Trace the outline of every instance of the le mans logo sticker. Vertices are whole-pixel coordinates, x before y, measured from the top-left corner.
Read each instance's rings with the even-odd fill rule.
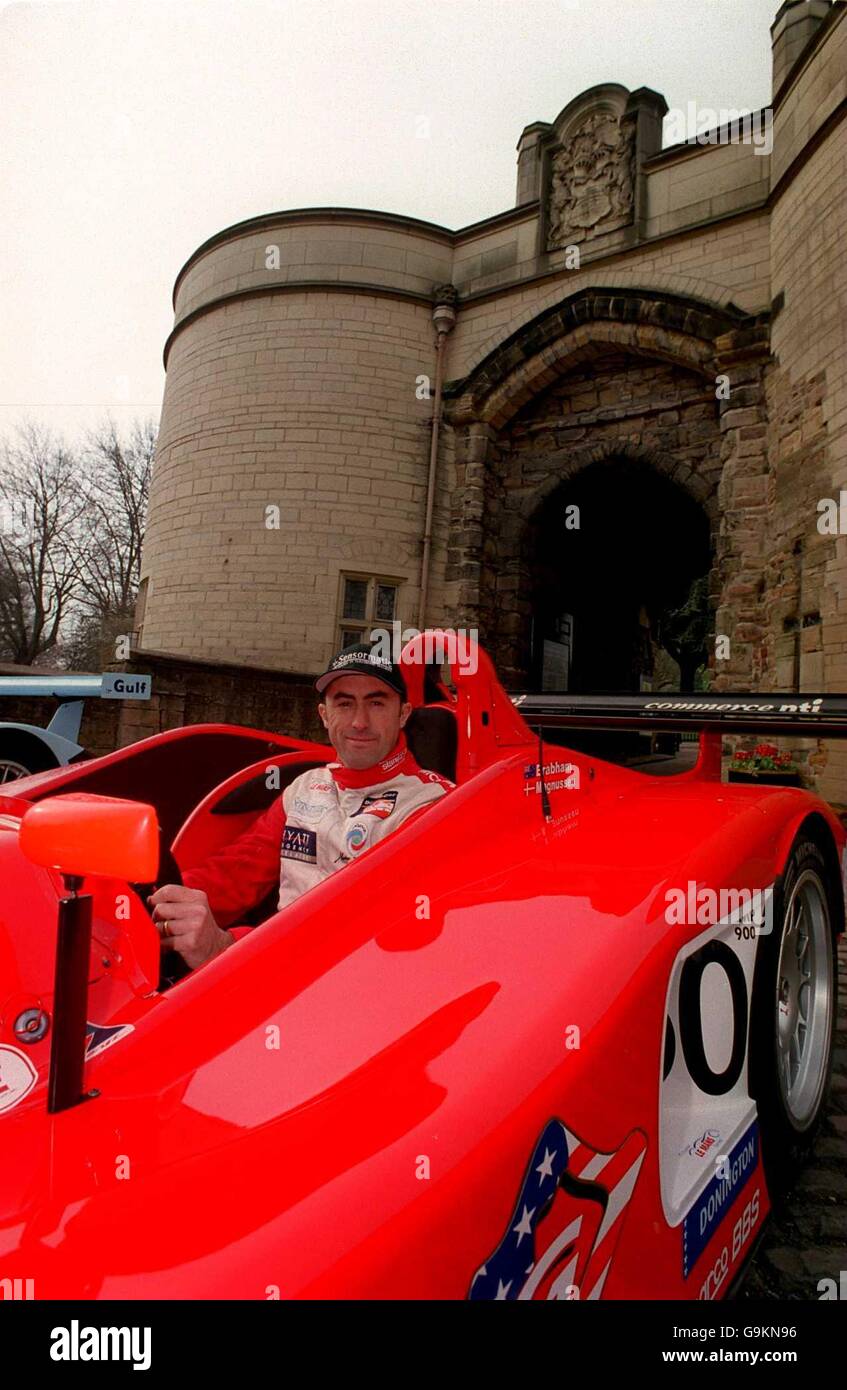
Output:
[[[24,1099],[37,1082],[37,1072],[29,1057],[15,1047],[0,1044],[0,1112],[12,1109]]]

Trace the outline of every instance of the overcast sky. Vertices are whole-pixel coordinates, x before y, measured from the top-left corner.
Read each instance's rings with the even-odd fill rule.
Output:
[[[587,87],[606,81],[661,91],[671,108],[758,109],[770,100],[770,27],[780,0],[231,0],[48,0],[33,4],[0,2],[0,434],[26,415],[50,424],[71,441],[108,411],[120,422],[160,411],[163,386],[162,347],[172,324],[171,293],[177,272],[190,253],[212,233],[245,218],[274,210],[329,205],[384,209],[457,228],[514,206],[517,139],[534,119],[552,122],[565,104]]]

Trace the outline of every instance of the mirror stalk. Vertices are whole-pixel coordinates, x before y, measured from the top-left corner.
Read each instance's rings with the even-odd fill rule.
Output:
[[[59,908],[50,1068],[48,1092],[48,1113],[57,1113],[77,1105],[88,1097],[82,1092],[87,1030],[87,1003],[92,923],[92,895],[79,893],[83,881],[82,876],[63,875],[67,896],[60,899]]]

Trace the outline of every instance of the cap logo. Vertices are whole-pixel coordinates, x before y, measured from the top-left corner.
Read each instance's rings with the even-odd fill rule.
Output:
[[[373,653],[352,652],[338,657],[333,661],[331,669],[336,670],[353,663],[359,664],[368,663],[390,672],[392,668],[391,663],[378,655]]]

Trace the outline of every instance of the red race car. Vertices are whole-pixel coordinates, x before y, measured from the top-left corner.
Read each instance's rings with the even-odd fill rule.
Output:
[[[42,772],[0,790],[0,1282],[21,1297],[50,1298],[723,1299],[751,1253],[776,1191],[812,1137],[827,1097],[836,999],[835,943],[844,926],[842,825],[827,804],[802,790],[721,784],[721,732],[845,734],[847,701],[831,697],[507,696],[484,652],[451,667],[452,688],[425,686],[422,656],[448,640],[428,632],[402,653],[414,712],[408,738],[420,764],[455,780],[457,788],[283,910],[259,909],[260,925],[233,948],[181,979],[161,976],[159,935],[145,907],[150,881],[169,882],[247,828],[296,775],[333,759],[330,747],[214,724],[173,730],[88,762]],[[678,776],[654,777],[542,739],[542,732],[571,726],[701,730],[698,763]]]

